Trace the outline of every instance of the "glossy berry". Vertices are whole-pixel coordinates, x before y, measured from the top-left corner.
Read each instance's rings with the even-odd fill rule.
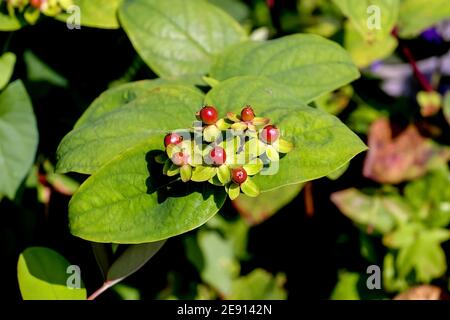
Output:
[[[279,137],[280,133],[279,134],[279,129],[272,125],[268,125],[264,127],[260,134],[260,139],[264,142],[270,144],[276,141]]]
[[[247,178],[247,173],[245,169],[243,168],[237,168],[232,170],[232,180],[239,185],[245,182]]]
[[[214,165],[222,165],[226,160],[226,154],[225,150],[221,147],[216,146],[210,153],[210,157]]]
[[[164,144],[166,148],[169,144],[173,144],[175,145],[181,143],[183,139],[183,137],[175,133],[170,133],[166,135],[164,139]]]
[[[205,106],[200,110],[199,115],[201,120],[204,124],[211,125],[217,122],[218,118],[218,113],[216,109],[212,106]]]
[[[30,3],[31,6],[37,9],[41,9],[40,8],[42,4],[43,0],[31,0]]]
[[[249,122],[253,120],[255,116],[254,111],[250,106],[246,106],[246,107],[242,109],[241,114],[241,120],[247,122]]]
[[[174,164],[178,166],[181,166],[187,163],[187,157],[185,156],[183,152],[178,152],[174,154],[173,153],[172,159],[171,159]]]

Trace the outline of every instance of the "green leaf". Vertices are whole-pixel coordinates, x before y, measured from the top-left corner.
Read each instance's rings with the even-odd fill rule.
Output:
[[[173,163],[172,162],[169,158],[164,164],[163,169],[162,171],[164,175],[168,175],[169,169],[171,169]]]
[[[286,281],[286,277],[284,274],[280,273],[275,276],[264,270],[259,268],[255,269],[245,276],[240,277],[232,282],[232,293],[227,299],[236,300],[285,300],[287,297],[287,293],[283,286]]]
[[[369,66],[374,62],[378,60],[382,60],[390,56],[394,52],[398,45],[398,41],[394,37],[389,35],[379,39],[368,41],[361,36],[357,31],[352,24],[348,22],[345,25],[345,35],[344,46],[349,52],[355,64],[360,68],[364,68]]]
[[[151,142],[147,142],[123,153],[97,171],[82,184],[69,203],[69,223],[72,234],[87,240],[98,242],[127,243],[139,243],[160,241],[196,228],[204,223],[215,214],[224,203],[226,196],[223,188],[204,184],[174,182],[172,177],[168,182],[161,173],[161,166],[152,162],[152,154],[153,146]]]
[[[106,114],[124,106],[125,105],[130,103],[151,93],[153,88],[154,89],[168,84],[183,85],[185,81],[179,80],[167,80],[157,78],[159,79],[147,80],[143,80],[129,83],[115,87],[104,92],[96,99],[92,103],[79,119],[75,125],[75,129],[89,123],[93,123]]]
[[[359,251],[362,257],[369,262],[373,264],[376,264],[379,260],[379,255],[377,252],[376,244],[378,239],[376,239],[370,235],[369,236],[366,232],[360,231],[359,234]]]
[[[248,258],[247,246],[248,242],[248,238],[249,226],[243,219],[227,220],[219,214],[217,214],[206,223],[207,227],[218,230],[228,240],[232,242],[233,248],[233,252],[236,258],[240,260],[244,260]]]
[[[172,164],[169,169],[168,169],[166,174],[170,177],[172,177],[179,174],[180,172],[180,167],[179,167],[174,164]]]
[[[203,75],[208,72],[215,56],[231,45],[247,39],[245,33],[238,23],[226,13],[217,7],[203,0],[167,0],[163,1],[155,0],[129,0],[124,2],[119,11],[120,20],[133,45],[146,63],[161,77],[168,77],[191,74]]]
[[[120,26],[117,17],[117,12],[120,5],[123,0],[73,0],[73,4],[79,7],[80,11],[81,25],[87,27],[107,29],[118,29]],[[72,13],[62,13],[56,17],[57,20],[65,22],[71,17]]]
[[[348,162],[333,172],[327,175],[327,179],[328,178],[331,180],[336,180],[344,174],[348,168],[350,164],[350,162]]]
[[[383,277],[383,287],[389,292],[394,292],[403,291],[407,289],[408,285],[407,281],[403,278],[399,278],[396,273],[395,258],[393,252],[388,252],[384,257],[382,273]]]
[[[443,20],[450,18],[450,7],[447,0],[435,0],[431,1],[427,0],[403,0],[400,6],[399,23],[398,21],[399,31],[399,35],[404,38],[412,38],[418,35],[427,28],[432,26]]]
[[[354,94],[354,90],[351,85],[347,85],[338,89],[334,91],[323,95],[317,99],[313,100],[316,107],[325,111],[333,115],[337,115],[345,109],[349,104]]]
[[[30,99],[21,81],[12,82],[0,95],[0,193],[12,199],[22,181],[26,176],[33,163],[38,143],[38,134],[36,122]]]
[[[0,56],[0,90],[4,88],[8,83],[13,73],[15,64],[16,62],[16,58],[15,54],[10,52],[7,52]]]
[[[239,0],[207,0],[211,3],[219,7],[240,22],[245,22],[243,21],[249,17],[250,11],[246,4],[245,4]]]
[[[396,265],[400,278],[407,278],[412,271],[414,270],[415,277],[418,281],[427,283],[436,278],[440,277],[445,274],[447,268],[445,252],[440,245],[440,242],[448,240],[450,237],[450,232],[447,230],[432,229],[423,232],[408,246],[400,249],[396,262]],[[445,237],[441,236],[446,233]]]
[[[67,88],[69,84],[68,80],[62,76],[54,70],[38,57],[37,57],[32,51],[28,50],[24,52],[24,60],[26,65],[27,71],[27,76],[28,80],[36,82],[47,82],[53,85],[62,87]]]
[[[333,1],[349,19],[355,29],[365,41],[373,42],[378,41],[390,36],[390,33],[396,24],[398,18],[399,6],[399,0],[333,0]]]
[[[208,93],[205,99],[205,104],[214,105],[223,113],[230,111],[239,112],[239,106],[250,104],[258,115],[269,118],[281,129],[283,138],[294,143],[294,149],[279,160],[278,170],[271,175],[258,175],[253,178],[255,183],[264,191],[272,190],[285,185],[296,184],[325,176],[339,168],[359,153],[367,149],[360,139],[335,117],[323,111],[306,106],[290,95],[282,88],[275,86],[263,79],[255,77],[237,77],[222,82]]]
[[[249,176],[245,182],[240,185],[241,189],[247,196],[252,197],[257,197],[260,193],[259,187],[254,183],[250,177]]]
[[[399,223],[406,222],[411,214],[411,209],[400,197],[393,195],[367,195],[357,189],[351,188],[349,189],[333,193],[331,197],[332,202],[338,207],[343,214],[362,227],[367,231],[373,228],[377,232],[383,234],[392,231],[395,226]]]
[[[249,197],[243,194],[233,201],[234,206],[245,220],[252,225],[261,223],[270,217],[292,201],[300,192],[303,186],[301,183],[296,185],[290,185],[282,187],[272,191],[262,193],[257,197]]]
[[[338,281],[332,293],[330,298],[333,300],[360,300],[361,298],[358,289],[358,284],[360,280],[360,274],[353,272],[344,272],[340,271]]]
[[[222,165],[218,167],[217,174],[219,181],[223,184],[224,184],[228,183],[231,179],[231,175],[229,167],[226,165]]]
[[[187,243],[187,255],[189,259],[199,271],[202,280],[212,286],[224,296],[230,295],[232,288],[232,280],[238,276],[240,268],[239,263],[234,256],[233,242],[220,236],[219,232],[202,230],[197,233],[197,245],[192,238],[188,238]]]
[[[92,242],[91,244],[94,255],[97,263],[102,273],[104,279],[106,279],[107,274],[112,262],[112,254],[111,245],[109,244]]]
[[[444,97],[443,104],[443,111],[445,118],[446,119],[448,124],[450,125],[450,90],[449,93],[448,91]]]
[[[125,250],[111,265],[107,274],[107,281],[110,281],[116,283],[120,281],[134,273],[147,263],[161,248],[164,244],[165,240],[161,241],[130,245]]]
[[[386,234],[383,238],[383,244],[387,247],[397,249],[409,246],[416,241],[417,237],[419,236],[420,232],[424,230],[424,226],[420,224],[414,223],[408,223],[399,226],[396,230],[390,233]]]
[[[19,20],[15,17],[12,17],[7,14],[0,12],[0,31],[15,31],[21,28],[21,24]]]
[[[228,188],[228,194],[231,200],[233,200],[239,197],[240,193],[240,186],[238,184],[234,183],[232,183]]]
[[[216,168],[212,167],[198,166],[193,169],[191,180],[196,182],[200,182],[207,181],[216,175]]]
[[[177,129],[182,129],[190,127],[195,119],[194,113],[201,107],[203,96],[198,90],[186,86],[166,84],[156,87],[150,90],[143,96],[125,104],[116,103],[117,99],[123,101],[121,94],[113,95],[112,102],[106,103],[94,103],[93,108],[80,124],[63,139],[58,148],[57,153],[58,158],[57,171],[62,172],[74,171],[81,173],[92,173],[119,154],[145,141],[149,142],[149,150],[163,149],[163,138],[167,132]]]
[[[416,218],[426,225],[432,227],[446,227],[450,222],[450,173],[446,166],[441,170],[434,171],[422,178],[409,183],[404,190],[405,197],[414,209],[413,211]]]
[[[284,87],[286,91],[293,93],[297,99],[309,102],[323,94],[338,88],[358,78],[359,73],[347,52],[336,43],[316,35],[296,34],[265,42],[247,42],[233,46],[220,55],[212,68],[210,73],[213,78],[220,80],[224,80],[232,77],[249,75],[266,77],[274,82],[280,87]]]
[[[204,82],[205,82],[211,87],[212,87],[216,86],[219,82],[219,81],[213,78],[205,76],[202,77],[202,78]]]
[[[23,16],[25,21],[30,25],[35,25],[36,23],[39,19],[41,15],[41,11],[36,9],[32,7],[27,7],[24,12]]]
[[[294,145],[290,142],[286,140],[279,138],[275,143],[275,147],[278,152],[283,153],[289,153],[294,147]]]
[[[192,175],[192,167],[189,165],[185,165],[180,168],[180,172],[181,180],[184,182],[186,182],[190,180]]]
[[[236,122],[238,123],[233,123],[231,126],[232,129],[238,131],[245,131],[243,130],[247,129],[247,124],[240,122]]]
[[[266,149],[266,154],[268,159],[273,162],[278,162],[279,160],[279,155],[278,151],[273,147],[274,146],[268,145]]]
[[[261,159],[258,158],[254,161],[257,163],[250,163],[243,166],[248,175],[252,176],[257,174],[263,169],[263,165],[264,165]]]
[[[368,105],[363,105],[358,106],[350,115],[346,122],[349,127],[356,132],[364,134],[367,134],[372,123],[381,118],[385,118],[389,116],[387,112],[383,110],[378,110]]]
[[[56,252],[50,249],[42,247],[30,247],[21,253],[18,260],[17,273],[19,285],[23,300],[86,300],[86,291],[83,284],[80,282],[80,288],[72,288],[68,287],[68,282],[69,278],[73,273],[69,272],[68,268],[70,264],[66,259]]]
[[[141,295],[139,289],[123,284],[117,284],[111,289],[113,290],[120,296],[122,300],[141,300]]]
[[[210,125],[206,127],[205,128],[203,132],[203,139],[208,142],[210,142],[214,141],[220,136],[221,132],[217,126],[215,125]]]
[[[253,139],[251,139],[246,142],[244,146],[244,149],[246,154],[246,158],[251,159],[254,157],[260,156],[266,152],[268,146],[260,140],[257,138]]]
[[[338,275],[338,280],[336,285],[331,295],[330,299],[335,300],[383,300],[387,299],[384,293],[380,290],[369,290],[367,286],[366,281],[370,274],[364,274],[342,270],[339,270]]]

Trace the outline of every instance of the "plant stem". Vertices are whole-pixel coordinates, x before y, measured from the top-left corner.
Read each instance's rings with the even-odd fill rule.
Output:
[[[279,0],[278,1],[274,0],[266,0],[266,4],[268,8],[270,13],[270,17],[272,21],[272,24],[275,29],[277,34],[282,34],[282,27],[280,18],[281,10]]]
[[[121,280],[117,280],[119,281],[106,281],[103,285],[87,298],[87,300],[93,300],[95,299],[104,292],[108,289],[114,285]]]
[[[411,67],[412,67],[415,78],[417,79],[423,89],[428,92],[434,91],[433,87],[432,86],[421,71],[420,70],[417,65],[417,63],[411,51],[403,42],[398,36],[398,32],[397,28],[394,28],[393,32],[392,30],[392,35],[396,38],[403,53]]]
[[[314,214],[314,203],[312,189],[312,182],[307,182],[304,188],[304,190],[305,210],[308,217],[312,217]]]

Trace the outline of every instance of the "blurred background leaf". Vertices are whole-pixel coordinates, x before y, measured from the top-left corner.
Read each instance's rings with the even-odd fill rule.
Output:
[[[7,52],[0,56],[0,90],[4,88],[7,84],[12,76],[16,60],[16,58],[15,54],[10,52]]]
[[[0,173],[2,177],[0,181],[0,194],[5,194],[8,198],[13,199],[19,187],[33,163],[38,142],[38,134],[36,125],[36,121],[30,99],[21,81],[19,80],[10,84],[0,95]]]

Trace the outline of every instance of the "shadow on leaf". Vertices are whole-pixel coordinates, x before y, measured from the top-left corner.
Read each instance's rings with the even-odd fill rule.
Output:
[[[150,195],[156,192],[157,196],[157,200],[160,205],[162,203],[171,197],[178,198],[184,197],[195,192],[201,193],[205,202],[209,197],[213,196],[216,204],[219,209],[222,206],[225,192],[224,188],[220,187],[214,186],[206,182],[202,183],[194,182],[182,182],[179,177],[169,177],[163,174],[163,166],[155,161],[155,157],[165,153],[160,150],[151,150],[146,155],[146,159],[149,176],[146,180],[147,192]]]

